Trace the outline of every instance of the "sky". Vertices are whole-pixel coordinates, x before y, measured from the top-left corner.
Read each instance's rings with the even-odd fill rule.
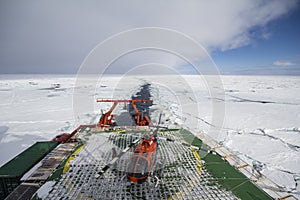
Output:
[[[36,0],[21,1],[17,0],[0,0],[0,74],[8,74],[76,74],[80,66],[88,54],[100,43],[112,36],[121,32],[136,28],[151,27],[160,27],[175,30],[188,36],[203,46],[209,54],[222,74],[251,74],[300,75],[300,7],[299,0],[224,0],[206,1],[202,0],[180,1],[172,0],[158,1],[132,0],[128,1],[68,0],[59,1],[51,0],[40,1]],[[188,64],[183,62],[177,56],[155,51],[146,51],[133,53],[118,60],[114,65],[118,65],[110,73],[117,73],[129,69],[137,63],[142,64],[153,60],[157,63],[176,67],[184,72],[188,72]]]

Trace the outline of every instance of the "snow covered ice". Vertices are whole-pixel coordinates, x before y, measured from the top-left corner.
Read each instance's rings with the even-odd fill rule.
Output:
[[[55,75],[0,75],[1,114],[0,119],[0,162],[1,166],[22,151],[37,141],[50,140],[57,135],[64,132],[70,132],[80,124],[95,123],[99,117],[100,109],[106,110],[110,107],[110,103],[98,105],[95,101],[94,112],[74,116],[73,107],[73,91],[77,89],[86,95],[95,98],[116,98],[120,99],[129,98],[138,90],[139,86],[145,82],[151,83],[153,87],[154,110],[163,110],[164,119],[168,119],[166,124],[175,123],[188,127],[190,122],[195,120],[200,123],[197,128],[209,133],[212,124],[211,103],[212,99],[204,83],[199,83],[197,77],[185,74],[182,79],[175,79],[170,76],[159,76],[131,77],[131,81],[118,82],[123,78],[115,76],[105,76],[99,84],[96,91],[90,90],[91,86],[88,81],[76,89],[75,76]],[[225,93],[225,98],[216,100],[225,104],[225,117],[221,132],[216,139],[250,164],[259,164],[262,170],[261,172],[277,184],[286,190],[293,191],[295,196],[300,196],[300,153],[300,78],[292,76],[221,76]],[[162,78],[174,85],[171,90],[159,83]],[[191,114],[193,106],[196,100],[199,107],[198,117]],[[181,87],[181,81],[187,81],[192,90],[187,90]],[[152,118],[154,122],[158,117],[159,112],[154,112]]]

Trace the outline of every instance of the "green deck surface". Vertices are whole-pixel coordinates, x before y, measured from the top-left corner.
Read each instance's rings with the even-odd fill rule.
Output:
[[[243,174],[241,172],[231,165],[219,155],[214,152],[211,152],[201,158],[201,159],[205,161],[203,168],[209,172],[214,179],[208,184],[217,184],[229,191],[230,191],[237,197],[241,199],[255,199],[257,200],[272,199],[270,196],[253,183]],[[39,161],[48,153],[56,147],[58,143],[52,142],[38,142],[17,156],[12,160],[0,168],[0,177],[6,176],[13,177],[19,177],[25,173]],[[179,130],[173,130],[171,131],[178,131],[179,136],[185,140],[185,141],[194,146],[200,147],[202,151],[206,151],[209,149],[199,138],[195,137],[192,133],[188,131],[183,129]],[[67,159],[65,159],[58,168],[58,170],[47,180],[54,180],[60,177],[62,171]],[[73,152],[83,144],[83,142],[77,146]],[[116,141],[118,143],[125,142],[120,139]]]
[[[69,155],[69,156],[66,157],[53,173],[47,180],[47,181],[58,180],[60,178],[63,173],[64,167],[66,164],[68,159],[72,156],[75,156],[73,155],[75,151],[85,144],[84,142],[80,142],[73,150]]]
[[[262,190],[248,179],[247,177],[234,167],[229,164],[226,160],[223,160],[221,156],[217,154],[208,153],[208,154],[201,158],[201,159],[205,161],[205,167],[208,172],[214,177],[216,181],[211,183],[212,184],[218,183],[225,188],[230,191],[239,198],[249,200],[253,199],[257,200],[274,199]],[[180,134],[184,139],[186,141],[192,145],[199,147],[206,150],[208,148],[200,139],[196,137],[190,132],[181,128]]]
[[[50,141],[46,141],[48,142],[37,142],[28,148],[11,160],[5,164],[0,168],[0,178],[11,177],[18,177],[20,178],[29,170],[35,165],[51,151],[58,145],[58,143]]]
[[[233,167],[226,161],[224,160],[217,153],[216,155],[209,153],[203,158],[202,159],[204,160],[206,164],[205,166],[206,168],[216,180],[218,183],[228,190],[232,191],[236,196],[242,199],[272,199],[271,197],[259,188],[254,184],[244,175],[239,171]]]

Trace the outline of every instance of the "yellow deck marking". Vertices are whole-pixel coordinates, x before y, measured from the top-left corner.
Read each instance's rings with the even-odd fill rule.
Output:
[[[244,165],[238,166],[237,169],[238,169],[244,168],[250,165],[246,164]]]
[[[214,150],[224,147],[222,146],[215,146],[217,147],[213,147],[212,150]]]
[[[237,156],[234,154],[229,154],[222,157],[225,158],[225,159],[230,157]]]
[[[285,200],[291,197],[293,198],[291,199],[297,199],[292,195],[288,195],[286,196],[278,199],[281,200]]]
[[[196,150],[192,150],[193,153],[196,159],[196,166],[197,164],[196,168],[199,173],[201,173],[202,169],[202,165],[201,158],[199,154]]]
[[[70,161],[74,159],[76,155],[77,154],[84,148],[85,144],[83,145],[73,152],[71,156],[70,156],[66,162],[65,167],[64,165],[63,173],[65,173],[69,171],[70,167]]]

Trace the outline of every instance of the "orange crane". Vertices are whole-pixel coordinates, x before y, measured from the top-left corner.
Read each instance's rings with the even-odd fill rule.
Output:
[[[140,126],[144,126],[149,125],[153,126],[153,124],[150,119],[147,115],[143,113],[141,114],[138,109],[136,103],[151,102],[153,102],[153,100],[134,99],[130,100],[122,100],[104,99],[97,99],[97,102],[112,102],[113,104],[109,111],[105,113],[102,113],[102,115],[98,123],[98,126],[103,127],[107,126],[111,126],[115,125],[113,121],[112,121],[115,117],[116,116],[112,114],[113,111],[119,103],[125,103],[123,104],[129,103],[133,106],[135,113],[133,114],[132,115],[133,120],[135,121],[136,125]]]

